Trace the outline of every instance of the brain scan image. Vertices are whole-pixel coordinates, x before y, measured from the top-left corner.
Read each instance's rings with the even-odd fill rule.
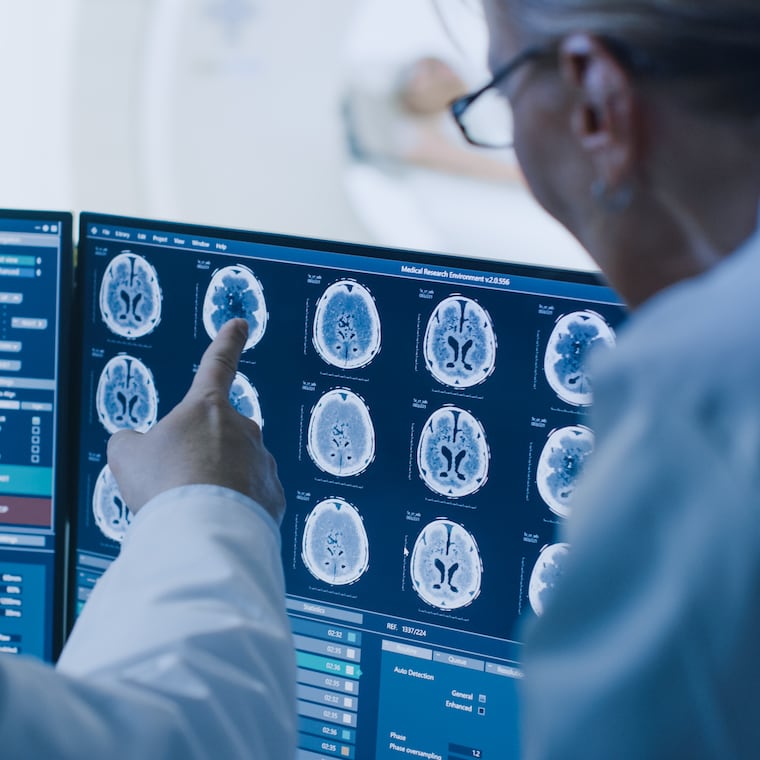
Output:
[[[419,535],[414,545],[411,558],[410,569],[413,588],[425,603],[442,610],[452,610],[469,605],[478,597],[481,588],[482,562],[474,537],[462,526],[447,519],[441,518],[428,524]]]
[[[108,538],[121,543],[132,520],[132,515],[121,495],[117,484],[109,467],[107,465],[101,470],[95,485],[92,504],[95,521],[102,533]]]
[[[317,302],[313,330],[313,343],[320,357],[329,364],[342,369],[356,369],[368,365],[377,355],[381,347],[381,327],[379,314],[371,293],[362,285],[352,280],[342,280],[329,286]]]
[[[570,545],[563,542],[551,545],[545,546],[541,552],[530,575],[528,595],[530,604],[536,615],[543,615],[546,604],[563,574],[570,550]]]
[[[571,502],[577,483],[594,448],[594,436],[591,430],[583,426],[572,426],[553,431],[550,435],[540,456],[537,469],[537,484],[540,495],[552,512],[562,517],[568,517],[571,510]]]
[[[268,315],[262,285],[250,269],[242,265],[236,265],[223,268],[215,272],[208,287],[203,304],[203,322],[205,330],[211,339],[215,338],[223,324],[236,317],[247,319],[249,327],[249,335],[243,350],[252,349],[262,338],[266,330]]]
[[[496,339],[490,316],[478,303],[471,299],[458,295],[447,298],[438,305],[429,319],[425,333],[423,350],[426,366],[436,380],[445,385],[457,388],[467,388],[485,381],[495,369]]]
[[[138,359],[125,354],[121,354],[108,361],[101,373],[96,392],[96,407],[99,420],[110,434],[122,429],[132,429],[142,433],[146,432],[156,423],[158,412],[158,396],[151,371]]]
[[[367,534],[361,517],[356,509],[346,501],[340,498],[332,498],[320,502],[308,515],[305,522],[302,546],[302,558],[308,570],[315,578],[331,585],[347,585],[356,582],[365,572],[369,565],[369,546]]]
[[[108,328],[118,336],[133,339],[150,334],[159,324],[161,317],[162,295],[155,269],[146,259],[129,251],[125,251],[114,258],[107,266],[102,279],[99,297],[101,315]]]
[[[590,311],[580,311],[559,318],[548,341],[544,362],[544,369],[547,380],[554,391],[565,402],[578,406],[589,406],[592,402],[592,379],[587,369],[588,361],[595,352],[615,346],[615,335],[612,329],[600,315]]]
[[[421,478],[430,489],[441,495],[456,498],[472,494],[485,484],[488,474],[490,454],[484,430],[480,422],[470,413],[454,406],[444,406],[432,414],[424,426],[417,449],[417,464]]]
[[[346,477],[358,475],[366,470],[374,459],[375,451],[375,432],[368,408],[360,396],[347,389],[334,389],[323,395],[312,410],[307,437],[307,450],[314,463],[322,470],[338,477]]]
[[[258,393],[245,375],[237,371],[230,388],[229,399],[231,404],[243,416],[256,422],[263,429],[263,418],[259,400]]]

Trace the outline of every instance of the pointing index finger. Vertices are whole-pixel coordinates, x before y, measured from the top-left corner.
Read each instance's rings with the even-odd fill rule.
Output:
[[[217,390],[227,395],[232,384],[241,354],[248,336],[248,325],[245,319],[236,318],[224,324],[213,341],[203,354],[199,367],[190,390],[195,393]]]

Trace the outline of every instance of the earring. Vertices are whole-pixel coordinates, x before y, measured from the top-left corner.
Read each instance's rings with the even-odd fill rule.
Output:
[[[604,209],[611,212],[621,212],[627,209],[632,203],[634,191],[631,183],[626,183],[617,188],[610,188],[605,179],[598,178],[594,180],[590,188],[592,198]]]

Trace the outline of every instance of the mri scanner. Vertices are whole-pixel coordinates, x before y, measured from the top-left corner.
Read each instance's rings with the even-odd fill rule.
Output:
[[[443,30],[428,0],[157,0],[31,0],[22,4],[0,0],[0,61],[6,74],[1,83],[0,206],[86,209],[498,258],[592,270],[595,266],[577,244],[536,206],[522,186],[502,186],[410,166],[394,167],[353,158],[348,148],[340,101],[348,84],[368,71],[387,71],[422,54],[441,54],[472,68],[473,77],[485,77],[483,31],[469,31],[468,55],[459,50]],[[380,75],[372,86],[384,88],[391,82]],[[480,52],[480,66],[473,63],[472,49]]]

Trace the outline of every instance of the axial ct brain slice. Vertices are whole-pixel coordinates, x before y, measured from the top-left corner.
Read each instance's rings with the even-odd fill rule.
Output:
[[[614,332],[601,316],[591,311],[582,311],[563,316],[557,322],[550,336],[545,354],[544,365],[545,374],[551,387],[564,402],[579,406],[589,406],[592,402],[592,380],[587,367],[591,355],[602,349],[614,346],[615,342]]]
[[[426,366],[436,380],[451,387],[466,388],[485,381],[493,371],[495,366],[496,340],[492,322],[487,312],[474,300],[458,295],[449,297],[440,303],[433,312],[428,322],[424,339],[424,354]]]
[[[156,422],[158,411],[158,397],[151,371],[139,359],[122,353],[108,361],[101,374],[96,391],[96,407],[99,420],[110,434],[122,429],[132,429],[142,433],[147,432]]]
[[[473,415],[462,409],[452,406],[445,406],[433,413],[425,424],[418,446],[417,461],[420,477],[430,489],[441,495],[453,498],[467,496],[477,491],[485,484],[488,474],[490,454],[483,427]]]
[[[242,265],[236,265],[223,268],[214,273],[205,296],[203,306],[203,322],[205,330],[213,341],[224,323],[234,318],[244,318],[248,322],[249,332],[244,350],[249,350],[260,341],[266,330],[268,315],[262,285],[250,269]]]
[[[368,408],[358,395],[346,389],[334,389],[323,395],[312,410],[308,432],[307,450],[314,463],[322,470],[338,477],[346,477],[358,475],[368,468],[375,455],[375,432]]]
[[[553,593],[558,582],[564,573],[570,549],[570,545],[566,543],[558,543],[543,548],[535,564],[530,577],[528,593],[530,604],[536,615],[542,615],[547,602]]]
[[[230,404],[241,414],[245,417],[254,421],[262,428],[263,426],[263,418],[258,393],[245,375],[239,372],[237,372],[231,385],[229,396]]]
[[[329,286],[320,298],[316,306],[313,333],[313,341],[315,348],[323,360],[329,364],[344,369],[354,369],[366,366],[376,357],[381,347],[381,327],[379,314],[373,298],[367,288],[352,280],[342,280]]]
[[[344,499],[332,498],[320,502],[307,517],[305,524],[302,545],[302,558],[308,570],[315,578],[331,585],[345,585],[354,583],[364,574],[369,564],[369,546],[367,534],[361,517],[356,509]]]
[[[537,484],[540,495],[552,512],[563,517],[569,517],[572,499],[577,483],[594,448],[594,436],[591,430],[584,426],[571,426],[554,431],[549,437],[540,456],[537,471]]]
[[[97,526],[106,537],[117,542],[122,542],[132,519],[132,514],[122,497],[117,484],[109,467],[106,465],[101,471],[97,479],[93,494],[93,513]]]
[[[107,266],[102,279],[99,297],[101,315],[108,328],[118,336],[133,339],[144,336],[152,332],[160,322],[161,317],[162,295],[155,269],[146,259],[129,251],[125,251],[114,258]]]
[[[466,606],[473,602],[481,592],[482,562],[474,537],[462,526],[449,520],[441,518],[430,523],[422,530],[414,545],[410,566],[411,577],[413,588],[424,602],[442,610],[451,610]]]

